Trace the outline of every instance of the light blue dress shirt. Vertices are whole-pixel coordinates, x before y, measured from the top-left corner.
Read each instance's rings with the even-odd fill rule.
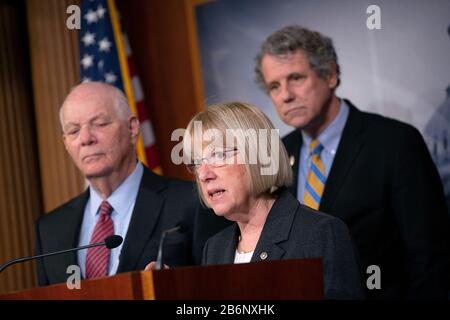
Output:
[[[113,209],[111,216],[114,226],[114,234],[119,235],[124,239],[126,235],[135,203],[143,173],[143,165],[138,161],[136,168],[106,200],[109,202]],[[91,186],[89,189],[90,196],[85,208],[80,233],[78,246],[89,244],[95,225],[99,217],[99,209],[103,199]],[[123,244],[111,250],[110,259],[108,269],[108,275],[114,275],[117,271],[120,254]],[[86,266],[85,268],[87,250],[78,250],[78,263],[81,269],[82,275],[85,279]]]
[[[349,114],[349,108],[344,100],[340,100],[340,105],[338,113],[335,118],[330,124],[317,138],[324,147],[320,155],[320,156],[325,168],[325,176],[328,177],[342,134],[344,128]],[[304,193],[307,175],[311,164],[311,159],[309,151],[309,145],[313,139],[303,131],[301,131],[303,141],[299,157],[300,161],[299,165],[297,198],[302,204],[303,202]]]

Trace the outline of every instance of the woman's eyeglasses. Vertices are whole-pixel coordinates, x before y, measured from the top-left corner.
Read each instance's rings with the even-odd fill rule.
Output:
[[[193,174],[197,174],[197,172],[202,163],[203,162],[214,167],[221,167],[227,164],[226,160],[234,156],[239,151],[235,148],[230,148],[226,149],[214,150],[209,156],[202,158],[193,159],[192,163],[186,165],[188,171]]]

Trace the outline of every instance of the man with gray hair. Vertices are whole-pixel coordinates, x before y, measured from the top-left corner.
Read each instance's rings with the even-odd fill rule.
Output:
[[[79,265],[82,277],[87,279],[135,270],[143,270],[148,261],[156,259],[160,237],[163,231],[173,227],[178,223],[184,223],[188,232],[167,237],[164,254],[165,262],[173,266],[200,264],[204,242],[227,224],[224,220],[205,210],[196,199],[194,184],[190,182],[166,178],[153,173],[137,160],[135,149],[140,127],[138,118],[130,112],[125,96],[120,90],[108,84],[97,82],[91,82],[78,85],[69,93],[60,110],[60,117],[65,148],[78,168],[89,182],[89,187],[85,192],[39,219],[36,225],[36,254],[63,250],[92,243],[103,242],[106,237],[115,234],[124,237],[124,243],[111,251],[104,247],[98,247],[49,257],[38,261],[38,280],[40,285],[52,284],[66,282],[68,275],[66,271],[70,265]]]
[[[336,96],[335,91],[340,82],[340,70],[336,53],[331,39],[317,32],[295,25],[285,27],[270,35],[262,45],[256,60],[256,80],[272,100],[279,116],[286,124],[293,126],[296,130],[284,137],[283,141],[289,154],[295,178],[291,190],[301,202],[311,207],[340,218],[346,222],[357,246],[361,261],[361,273],[366,279],[368,297],[376,299],[403,298],[447,298],[449,289],[450,259],[449,236],[450,225],[442,185],[437,171],[419,131],[410,125],[378,115],[360,111],[349,101]]]

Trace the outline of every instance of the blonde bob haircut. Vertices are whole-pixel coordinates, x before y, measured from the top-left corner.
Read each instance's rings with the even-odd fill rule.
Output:
[[[191,159],[195,158],[194,150],[197,144],[202,144],[200,148],[201,150],[205,143],[202,139],[198,140],[198,136],[199,132],[195,132],[195,123],[201,123],[202,132],[200,134],[202,138],[204,132],[210,129],[220,133],[222,137],[228,136],[226,131],[243,132],[264,132],[269,133],[271,139],[266,139],[265,143],[258,143],[258,135],[254,135],[238,134],[233,136],[233,144],[238,150],[238,156],[243,157],[242,162],[245,166],[250,178],[250,188],[252,195],[256,197],[265,194],[270,195],[280,188],[292,184],[293,175],[291,167],[289,163],[287,152],[279,136],[278,132],[274,130],[274,126],[264,113],[254,106],[246,103],[238,102],[230,102],[208,106],[206,110],[195,115],[189,123],[184,134],[183,143],[183,155],[185,164],[192,163]],[[265,153],[265,157],[270,157],[270,164],[278,160],[278,166],[276,170],[270,174],[261,174],[263,166],[258,155],[253,162],[249,161],[253,155],[250,153],[256,151]],[[207,204],[201,192],[198,176],[196,175],[197,186],[200,197],[204,204]],[[226,146],[229,146],[230,141],[226,140]]]

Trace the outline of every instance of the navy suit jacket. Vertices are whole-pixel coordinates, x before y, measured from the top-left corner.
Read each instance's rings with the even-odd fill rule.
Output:
[[[346,222],[360,254],[362,270],[364,274],[369,265],[378,265],[381,270],[381,290],[367,290],[368,298],[448,298],[450,268],[449,237],[450,226],[443,189],[438,173],[420,133],[410,125],[378,115],[360,111],[348,101],[345,102],[350,106],[349,115],[332,166],[328,175],[319,210],[339,218]],[[282,139],[290,156],[296,158],[293,167],[294,174],[298,175],[300,149],[302,144],[301,132],[297,129]],[[297,195],[297,178],[291,190],[293,194]]]
[[[250,262],[291,259],[310,258],[322,258],[324,274],[324,287],[325,297],[331,299],[364,299],[364,291],[361,284],[361,276],[359,272],[357,253],[352,244],[351,238],[345,223],[335,218],[302,205],[285,189],[280,194],[270,211]],[[233,263],[240,233],[238,225],[235,223],[217,234],[208,240],[204,248],[202,264],[206,265],[221,264],[229,264]],[[262,252],[267,252],[267,258],[263,261],[260,256]]]
[[[163,262],[172,266],[179,266],[200,264],[203,245],[208,238],[229,224],[225,219],[217,217],[212,211],[204,209],[199,202],[195,187],[192,182],[171,179],[155,174],[145,167],[128,230],[122,248],[117,273],[139,270],[143,270],[149,261],[155,261],[162,231],[175,226],[179,222],[183,222],[187,227],[187,232],[170,234],[165,240]],[[71,248],[78,246],[79,234],[85,208],[89,195],[88,189],[82,194],[44,216],[39,219],[36,224],[36,254],[51,252]],[[38,279],[39,285],[45,285],[66,282],[68,276],[66,272],[67,266],[77,264],[77,252],[58,255],[38,260]]]

